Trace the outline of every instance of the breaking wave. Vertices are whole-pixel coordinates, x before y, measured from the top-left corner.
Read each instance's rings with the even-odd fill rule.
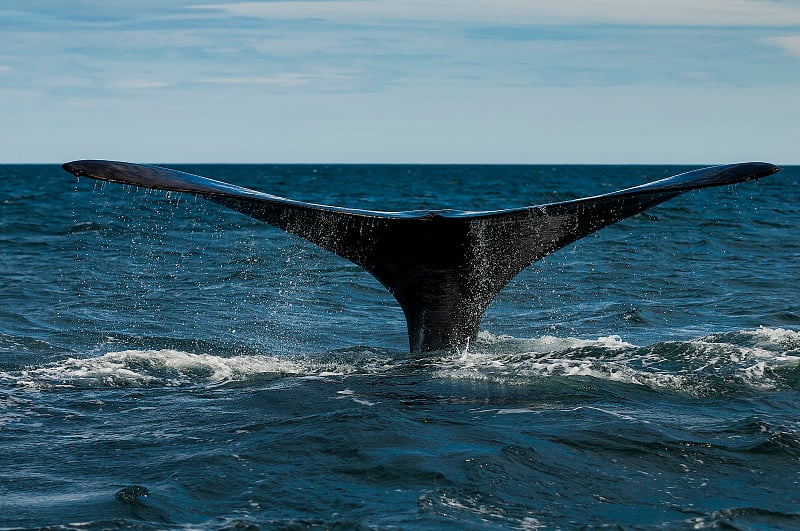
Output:
[[[438,379],[485,380],[507,385],[524,385],[578,378],[599,380],[696,395],[726,393],[744,389],[768,391],[798,385],[800,369],[800,332],[782,329],[762,328],[709,335],[688,341],[666,341],[647,346],[636,346],[617,336],[601,337],[595,340],[547,336],[525,339],[481,332],[476,342],[466,351],[413,360],[395,352],[358,348],[311,355],[256,355],[224,356],[169,349],[126,350],[89,357],[73,357],[0,375],[19,386],[35,388],[147,387],[222,384],[261,381],[285,377],[308,378],[346,376],[356,374],[392,374],[396,371],[421,370]]]
[[[260,377],[299,376],[326,376],[346,374],[354,371],[355,367],[342,364],[315,364],[307,360],[273,356],[244,356],[224,357],[207,354],[199,354],[170,349],[156,350],[129,350],[108,353],[98,357],[82,358],[69,358],[40,367],[29,368],[6,376],[14,378],[18,385],[41,388],[63,388],[180,386],[185,385],[243,381]]]
[[[746,389],[767,391],[796,386],[800,367],[800,332],[783,329],[760,328],[760,329],[714,334],[687,341],[667,341],[641,347],[625,342],[618,336],[601,337],[595,340],[546,336],[534,339],[519,339],[482,332],[473,348],[437,362],[436,377],[487,380],[512,384],[526,384],[534,380],[573,378],[591,378],[695,395],[721,394]]]

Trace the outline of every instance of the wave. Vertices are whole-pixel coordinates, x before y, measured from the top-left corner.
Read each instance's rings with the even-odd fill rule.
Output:
[[[696,395],[724,393],[744,389],[767,391],[800,387],[800,332],[774,327],[707,335],[690,341],[665,341],[646,346],[636,346],[615,335],[592,340],[546,336],[526,339],[481,332],[476,342],[466,351],[442,354],[430,358],[408,359],[407,354],[360,347],[318,354],[244,355],[225,356],[170,349],[126,350],[85,357],[71,357],[46,364],[0,374],[0,379],[18,386],[36,388],[159,387],[260,382],[284,377],[319,378],[360,374],[402,374],[411,370],[421,370],[435,379],[483,380],[510,385],[540,384],[578,378],[633,385]]]
[[[270,356],[241,356],[225,357],[208,354],[199,354],[170,349],[156,350],[128,350],[107,353],[98,357],[82,358],[69,358],[42,366],[4,375],[22,386],[40,388],[140,387],[175,386],[243,381],[265,376],[274,377],[289,375],[322,377],[352,372],[355,368],[344,365],[333,365],[315,364],[301,358]]]
[[[533,381],[573,378],[589,378],[695,395],[723,394],[743,390],[773,391],[786,387],[797,388],[800,365],[800,332],[777,328],[756,329],[708,335],[690,341],[665,341],[642,347],[625,342],[618,336],[601,337],[595,340],[546,336],[533,339],[519,339],[482,332],[473,348],[438,361],[436,377],[486,380],[508,384],[527,384]]]

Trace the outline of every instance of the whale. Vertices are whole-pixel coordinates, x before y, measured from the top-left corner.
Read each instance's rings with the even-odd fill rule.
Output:
[[[692,190],[740,183],[768,176],[780,171],[780,167],[764,162],[748,162],[706,167],[601,195],[533,206],[486,211],[467,211],[447,209],[386,212],[314,204],[281,197],[216,180],[159,166],[104,160],[80,160],[63,164],[62,168],[73,175],[147,188],[187,193],[232,209],[309,241],[358,265],[376,278],[397,301],[405,315],[410,352],[417,353],[466,348],[476,338],[482,316],[501,289],[522,270],[551,253],[607,226],[639,213]]]

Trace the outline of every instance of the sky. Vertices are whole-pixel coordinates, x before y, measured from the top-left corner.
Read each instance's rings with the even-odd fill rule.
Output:
[[[787,0],[287,0],[240,2],[192,0],[139,0],[132,2],[101,0],[1,0],[0,5],[0,163],[46,163],[88,158],[160,163],[203,162],[234,163],[510,163],[710,164],[757,160],[800,165],[800,0]]]

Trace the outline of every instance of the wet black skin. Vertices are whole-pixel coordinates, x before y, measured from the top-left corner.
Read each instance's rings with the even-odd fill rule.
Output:
[[[74,175],[150,188],[190,193],[233,209],[306,239],[361,266],[379,280],[400,304],[407,321],[410,350],[415,353],[466,347],[477,334],[481,317],[498,292],[519,272],[539,259],[597,230],[636,214],[693,189],[733,184],[767,176],[779,171],[778,167],[767,163],[755,162],[709,167],[607,194],[552,204],[487,212],[469,212],[450,210],[379,212],[304,203],[165,168],[121,162],[87,160],[65,163],[62,168]]]

